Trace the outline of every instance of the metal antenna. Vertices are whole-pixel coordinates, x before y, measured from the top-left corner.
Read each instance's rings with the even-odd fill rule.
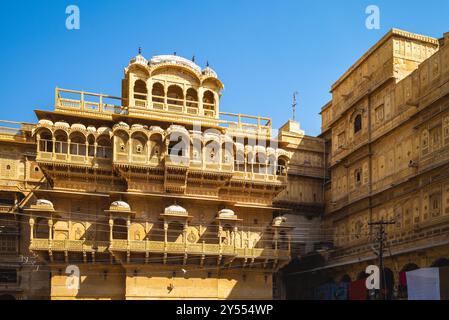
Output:
[[[292,110],[293,116],[293,121],[295,121],[296,115],[296,110],[297,102],[296,97],[298,93],[296,90],[293,94]]]

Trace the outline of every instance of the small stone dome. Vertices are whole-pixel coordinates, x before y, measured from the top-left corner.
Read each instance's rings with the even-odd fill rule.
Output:
[[[211,68],[209,66],[205,67],[202,71],[202,74],[207,76],[211,76],[215,78],[217,78],[218,77],[216,72]]]
[[[133,124],[131,127],[131,129],[144,129],[144,126],[140,124]]]
[[[174,204],[175,205],[170,205],[170,206],[165,208],[164,213],[165,214],[185,215],[187,215],[188,214],[186,209],[178,205]]]
[[[195,63],[194,62],[179,56],[173,55],[158,55],[152,57],[149,62],[150,65],[156,65],[164,63],[168,63],[181,65],[186,66],[194,70],[199,73],[201,72],[201,68]]]
[[[88,126],[87,129],[87,131],[94,133],[96,132],[96,128],[93,126]]]
[[[42,119],[37,122],[42,125],[53,126],[53,122],[50,120],[44,119]]]
[[[272,224],[274,226],[281,226],[285,224],[286,224],[287,220],[287,218],[283,216],[278,216],[273,219]]]
[[[97,129],[97,133],[101,135],[102,134],[106,133],[106,132],[108,133],[112,130],[108,127],[100,127]]]
[[[219,216],[219,218],[231,218],[235,217],[235,214],[233,210],[229,209],[224,209],[220,210],[218,214]]]
[[[148,63],[147,59],[145,58],[139,53],[138,55],[131,59],[129,64],[133,64],[133,63],[142,65],[146,66]]]
[[[130,211],[131,209],[130,205],[127,203],[123,201],[115,201],[111,203],[110,208],[111,211]]]
[[[71,129],[77,129],[85,131],[86,129],[86,128],[83,124],[77,123],[73,124],[72,123]]]
[[[70,128],[70,126],[67,122],[61,121],[57,121],[59,122],[55,122],[54,125],[55,127],[68,128],[66,129]]]
[[[53,210],[54,208],[53,203],[51,201],[44,199],[38,199],[36,202],[36,206],[40,208],[43,208]]]
[[[130,128],[128,124],[122,121],[120,121],[120,122],[114,125],[114,127],[123,127],[128,129]]]

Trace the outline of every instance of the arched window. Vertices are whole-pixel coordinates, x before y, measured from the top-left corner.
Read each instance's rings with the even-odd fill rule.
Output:
[[[112,150],[111,141],[109,137],[104,135],[105,136],[100,136],[97,141],[97,157],[102,158],[111,159],[112,157]]]
[[[205,115],[212,116],[216,115],[215,114],[215,100],[213,92],[212,92],[209,90],[208,90],[204,92],[203,97],[203,107]]]
[[[234,170],[244,172],[245,170],[245,157],[244,150],[241,148],[237,148],[235,144],[233,148],[234,156]]]
[[[67,135],[67,133],[66,132],[61,130],[57,130],[54,135],[55,137],[55,152],[58,153],[62,153],[66,154],[68,150]]]
[[[219,162],[220,156],[220,144],[216,141],[208,141],[205,146],[205,161],[211,163],[215,163]]]
[[[147,153],[147,138],[143,133],[137,132],[133,134],[132,139],[132,149],[133,159],[139,161],[145,161]]]
[[[146,100],[147,94],[147,90],[146,83],[142,80],[138,79],[140,80],[136,80],[134,84],[134,97],[135,99]]]
[[[86,140],[84,136],[80,133],[78,132],[74,132],[70,137],[71,142],[70,145],[70,154],[75,155],[82,155],[82,156],[86,155],[86,143],[85,145]]]
[[[254,172],[256,173],[260,173],[262,174],[267,173],[267,163],[266,165],[267,158],[265,153],[263,152],[258,151],[255,155]]]
[[[183,93],[182,88],[176,85],[172,85],[168,87],[167,96],[167,103],[173,105],[183,105],[183,101],[184,97]]]
[[[120,218],[114,220],[113,229],[113,239],[121,239],[125,240],[128,238],[127,231],[127,224],[125,220]]]
[[[234,149],[234,145],[231,140],[231,142],[226,142],[222,143],[221,150],[222,161],[223,163],[232,164],[234,156],[233,155]]]
[[[281,230],[279,236],[279,249],[283,250],[287,250],[288,248],[288,238],[286,232],[283,230]]]
[[[281,176],[285,176],[287,174],[287,170],[286,165],[287,167],[287,161],[283,158],[279,157],[281,158],[278,158],[278,162],[276,174]]]
[[[115,135],[115,146],[117,153],[128,154],[128,135],[126,132],[122,131],[118,131]]]
[[[151,147],[150,156],[150,161],[152,161],[159,162],[162,157],[163,151],[163,147],[162,136],[159,134],[152,134],[150,138],[150,149]]]
[[[177,222],[170,222],[168,226],[167,235],[167,241],[170,242],[182,242],[181,240],[182,238],[184,226],[181,223]]]
[[[90,135],[89,135],[87,140],[88,142],[88,156],[90,157],[94,157],[95,155],[95,145],[94,147],[95,142],[95,138],[92,134]]]
[[[187,112],[189,113],[196,114],[198,113],[196,108],[198,108],[198,95],[196,90],[192,88],[188,88],[186,94],[186,106],[188,107]]]
[[[36,222],[36,224],[34,228],[34,236],[35,238],[44,239],[48,239],[49,237],[49,231],[48,220],[44,218],[38,218]]]
[[[153,108],[158,109],[163,109],[164,97],[165,93],[164,92],[164,86],[160,83],[154,83],[153,85],[152,92],[152,96]]]
[[[39,146],[39,151],[44,152],[53,152],[53,147],[52,136],[51,132],[47,129],[43,129],[39,134],[40,139],[38,140],[40,141]]]
[[[362,175],[361,169],[356,169],[358,170],[355,170],[354,176],[356,184],[362,183],[361,182],[361,173]]]
[[[355,117],[354,122],[354,133],[355,133],[359,132],[362,128],[362,118],[360,114],[359,114]]]
[[[190,143],[188,137],[183,136],[179,135],[176,140],[172,140],[170,139],[168,150],[168,154],[172,157],[185,157],[189,155],[189,149]]]

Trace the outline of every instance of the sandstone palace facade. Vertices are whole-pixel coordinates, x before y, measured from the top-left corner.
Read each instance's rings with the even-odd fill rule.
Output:
[[[175,55],[155,56],[147,60],[139,53],[125,69],[120,97],[56,88],[54,110],[36,110],[36,123],[14,123],[3,120],[0,135],[0,296],[20,299],[221,299],[317,298],[316,290],[326,284],[350,283],[364,278],[366,265],[377,264],[378,227],[371,222],[386,221],[383,282],[387,298],[405,298],[407,292],[400,273],[422,267],[449,265],[449,33],[438,39],[393,29],[371,48],[331,86],[332,100],[321,109],[322,132],[318,138],[305,135],[297,122],[290,120],[274,134],[270,118],[223,112],[219,107],[223,85],[211,67],[201,68],[194,62]],[[72,281],[79,275],[79,286]]]
[[[37,122],[32,124],[3,121],[0,136],[0,227],[0,295],[5,298],[36,299],[273,299],[273,274],[289,262],[293,253],[305,248],[292,242],[292,230],[295,224],[319,213],[322,207],[323,164],[322,139],[305,136],[298,123],[289,120],[274,137],[270,118],[220,112],[220,101],[223,85],[210,66],[202,69],[194,62],[175,55],[155,56],[148,61],[139,53],[125,69],[121,97],[56,88],[54,111],[36,110]]]
[[[384,275],[383,279],[384,295],[390,298],[406,298],[407,291],[401,273],[424,267],[449,266],[449,33],[437,39],[393,29],[389,32],[340,77],[331,87],[332,100],[321,109],[322,131],[320,136],[325,142],[327,180],[325,186],[324,204],[325,208],[321,223],[321,241],[315,245],[315,249],[284,273],[289,286],[287,290],[292,298],[316,298],[316,287],[326,290],[325,284],[349,283],[366,278],[365,269],[368,265],[378,264],[378,227],[369,223],[381,221],[392,223],[385,226]]]

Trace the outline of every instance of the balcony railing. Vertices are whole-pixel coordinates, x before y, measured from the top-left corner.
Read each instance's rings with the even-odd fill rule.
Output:
[[[41,251],[46,251],[50,250],[55,251],[62,251],[81,252],[85,251],[96,252],[105,252],[109,246],[109,242],[100,241],[84,240],[60,240],[46,239],[32,238],[30,246],[30,250]]]
[[[123,98],[100,94],[81,91],[71,90],[56,88],[55,93],[55,107],[57,110],[70,111],[78,111],[99,114],[128,114],[127,109],[124,107]]]
[[[0,137],[2,138],[6,138],[11,140],[15,140],[19,139],[22,140],[26,140],[27,138],[26,132],[31,132],[32,129],[34,125],[29,123],[10,121],[4,120],[0,120]]]
[[[128,104],[127,99],[108,95],[92,93],[81,91],[56,88],[55,93],[55,106],[56,110],[85,113],[101,116],[115,114],[129,114],[129,108],[124,106]],[[271,136],[271,119],[266,117],[220,112],[218,121],[221,126],[228,129],[229,133],[242,134],[253,134],[267,136]],[[199,108],[200,102],[193,100],[172,98],[152,94],[151,99],[134,99],[136,109],[159,110],[166,110],[176,113],[180,113],[192,115],[199,115]],[[214,118],[217,116],[217,104],[202,102],[204,116]]]
[[[131,240],[113,239],[112,242],[85,240],[56,240],[33,238],[30,245],[30,250],[39,251],[48,251],[89,252],[106,252],[106,250],[120,252],[143,253],[147,252],[151,253],[186,254],[213,256],[221,255],[239,258],[288,259],[291,255],[289,250],[266,248],[241,248],[230,245],[218,244],[196,243],[180,243],[159,241],[141,240]]]
[[[93,165],[97,163],[101,165],[106,164],[111,164],[112,154],[112,148],[107,146],[97,146],[95,151],[95,147],[92,145],[87,145],[84,143],[70,143],[63,141],[54,141],[46,139],[40,139],[39,142],[37,154],[37,160],[45,161],[66,162],[77,164]]]
[[[199,243],[178,243],[158,241],[140,240],[114,240],[111,242],[110,250],[115,251],[142,253],[146,252],[153,253],[189,254],[202,255],[211,255],[209,256],[224,255],[234,256],[237,258],[255,258],[276,259],[281,258],[288,259],[290,256],[290,251],[270,248],[239,248],[234,246],[226,245]]]

